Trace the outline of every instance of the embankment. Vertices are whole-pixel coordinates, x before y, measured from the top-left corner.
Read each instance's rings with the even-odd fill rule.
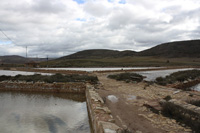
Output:
[[[200,79],[195,79],[197,80],[194,80],[182,83],[177,83],[169,85],[167,86],[170,87],[180,89],[186,90],[193,86],[194,86],[200,83]]]
[[[35,82],[37,83],[29,82],[17,82],[3,81],[1,82],[0,83],[0,91],[16,91],[33,92],[45,92],[64,93],[80,93],[84,94],[85,92],[86,86],[85,88],[85,83],[80,83],[82,82],[76,83],[72,82],[66,83],[51,83]]]
[[[176,100],[177,99],[172,99],[168,101],[162,101],[160,102],[163,108],[163,113],[168,116],[173,118],[182,123],[183,123],[192,128],[193,131],[197,131],[198,133],[200,130],[200,126],[199,128],[200,122],[200,107],[191,104],[185,103],[187,102]]]
[[[110,110],[104,105],[104,101],[103,100],[96,91],[93,85],[79,82],[80,83],[51,83],[35,82],[37,83],[29,82],[19,82],[4,81],[0,82],[0,91],[10,91],[29,92],[45,92],[62,93],[66,93],[85,94],[86,98],[89,116],[91,121],[92,129],[94,133],[112,133],[110,132],[121,133],[122,129],[118,126],[116,125]]]
[[[114,121],[112,114],[111,116],[111,111],[104,105],[104,101],[103,100],[95,90],[95,89],[92,85],[88,84],[86,86],[86,97],[88,110],[91,122],[91,123],[94,133],[121,133],[122,131],[122,129],[115,124],[115,119]]]

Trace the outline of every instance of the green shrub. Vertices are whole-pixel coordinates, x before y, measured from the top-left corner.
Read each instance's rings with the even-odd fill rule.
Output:
[[[163,99],[167,101],[171,100],[172,98],[172,97],[168,95],[169,96],[167,96],[164,98]]]
[[[161,85],[166,85],[167,84],[165,79],[162,77],[157,77],[156,80],[157,83]]]
[[[200,107],[200,100],[192,100],[188,101],[188,103],[196,106]]]
[[[171,84],[177,82],[177,81],[179,82],[183,82],[190,79],[191,80],[193,80],[197,78],[200,78],[200,70],[188,70],[184,71],[180,71],[173,73],[168,76],[167,76],[164,78],[160,77],[156,78],[156,83],[160,84],[161,85]]]
[[[120,81],[124,81],[128,82],[132,81],[141,82],[143,80],[143,76],[136,73],[119,73],[121,74],[108,75],[108,78],[114,79]]]
[[[17,75],[13,77],[9,76],[4,76],[6,75],[0,76],[0,81],[10,80],[13,81],[18,81],[35,82],[42,81],[47,83],[60,82],[89,82],[95,84],[98,82],[98,78],[96,76],[82,75],[77,74],[63,75],[59,73],[56,73],[56,74],[48,76],[49,75],[42,75],[38,74],[32,75]]]
[[[0,75],[0,81],[10,80],[11,76],[2,75],[1,77]]]

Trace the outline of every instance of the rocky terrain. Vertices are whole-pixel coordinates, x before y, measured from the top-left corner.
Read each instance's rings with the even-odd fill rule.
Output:
[[[191,92],[183,91],[173,88],[166,87],[155,84],[149,84],[145,82],[134,83],[132,82],[128,83],[123,81],[115,81],[117,80],[107,78],[108,75],[114,73],[95,73],[98,77],[100,84],[99,88],[97,91],[100,95],[104,101],[106,105],[111,111],[114,118],[117,124],[125,129],[130,132],[145,133],[159,132],[159,133],[163,132],[176,133],[191,132],[195,130],[183,123],[171,117],[166,116],[162,114],[162,108],[159,102],[170,97],[170,99],[177,99],[177,100],[185,103],[189,100],[196,99],[200,100],[200,92]],[[193,107],[193,104],[188,107]],[[198,107],[195,108],[199,109]]]

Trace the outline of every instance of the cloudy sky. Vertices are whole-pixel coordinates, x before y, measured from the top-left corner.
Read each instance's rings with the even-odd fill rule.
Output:
[[[58,57],[76,52],[81,50],[90,49],[102,49],[129,50],[140,51],[151,47],[161,43],[173,41],[196,39],[200,39],[200,0],[18,0],[1,0],[0,5],[0,55],[17,55],[26,56],[26,45],[28,48],[28,56],[37,57],[46,57],[47,55],[50,57]]]

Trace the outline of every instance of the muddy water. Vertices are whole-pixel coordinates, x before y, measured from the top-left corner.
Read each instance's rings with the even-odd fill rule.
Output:
[[[200,84],[198,84],[192,87],[191,88],[191,89],[196,91],[200,91]]]
[[[22,75],[32,75],[36,74],[47,75],[52,75],[48,73],[42,73],[30,72],[18,71],[4,70],[0,70],[0,76],[4,75],[9,76],[15,76],[19,74]]]
[[[75,95],[73,96],[65,94],[58,94],[54,95],[50,94],[38,94],[22,93],[0,92],[0,132],[5,133],[90,133],[90,128],[89,124],[86,103],[84,97],[79,95]]]
[[[69,70],[84,71],[91,72],[96,71],[100,71],[115,70],[123,70],[121,69],[125,70],[129,70],[134,69],[132,70],[143,69],[150,69],[159,68],[163,68],[161,67],[114,67],[112,68],[41,68],[39,69],[50,70]]]
[[[164,77],[173,73],[176,72],[181,71],[192,70],[195,68],[187,68],[183,69],[178,69],[164,70],[160,70],[150,71],[136,72],[146,77],[144,80],[149,81],[153,81],[158,77]]]

